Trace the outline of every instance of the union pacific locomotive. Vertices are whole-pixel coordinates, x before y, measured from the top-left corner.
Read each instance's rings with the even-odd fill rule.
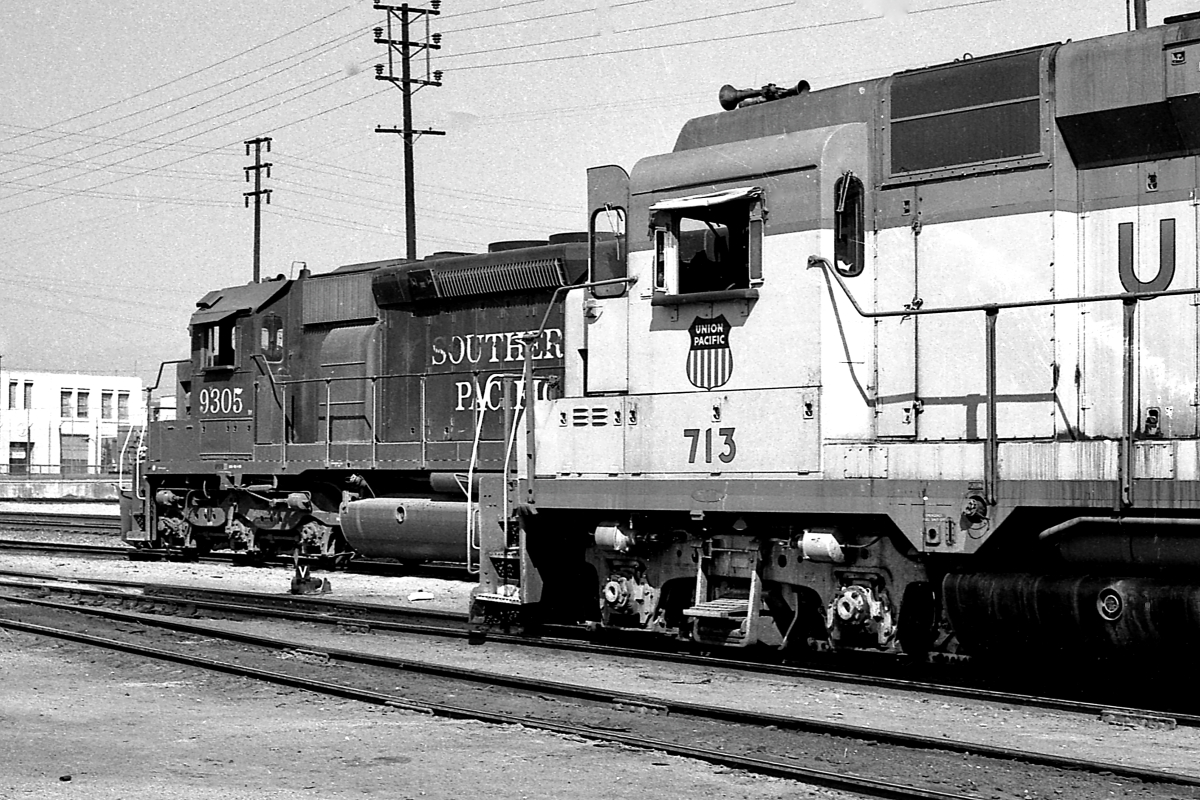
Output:
[[[465,559],[481,576],[470,610],[477,619],[560,619],[688,637],[707,645],[945,650],[1043,647],[1169,653],[1191,645],[1200,631],[1200,289],[1197,238],[1200,137],[1200,14],[1146,30],[971,59],[833,88],[722,90],[724,112],[688,121],[671,153],[588,171],[588,236],[481,255],[381,263],[210,293],[192,319],[192,356],[179,381],[181,419],[153,424],[130,541],[335,553],[349,544],[366,553]]]

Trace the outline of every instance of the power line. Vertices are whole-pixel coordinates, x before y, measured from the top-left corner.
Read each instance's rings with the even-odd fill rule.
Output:
[[[358,220],[334,215],[324,214],[307,210],[303,211],[292,208],[284,204],[278,203],[272,206],[270,213],[277,214],[283,209],[291,213],[282,216],[291,216],[306,221],[354,230],[361,232],[370,232],[397,237],[402,235],[398,232],[394,232],[384,226],[376,227],[368,226]],[[425,236],[427,240],[451,245],[468,244],[473,247],[485,247],[487,243],[447,239],[435,236]]]
[[[126,143],[134,146],[155,144],[154,139],[133,139],[122,134],[112,135],[90,134],[86,132],[102,126],[98,125],[78,131],[64,130],[56,128],[24,126],[12,123],[0,122],[0,127],[20,129],[30,136],[41,139],[30,147],[10,151],[0,150],[0,157],[11,157],[42,144],[56,143],[63,140],[80,139],[90,140],[90,145],[115,142]],[[178,149],[194,152],[199,146],[179,145]],[[28,160],[36,156],[26,156]],[[67,154],[51,157],[61,157]]]
[[[711,43],[723,43],[743,39],[868,22],[880,19],[880,17],[859,17],[849,19],[787,27],[774,28],[740,34],[722,34],[721,36],[624,48],[521,60],[453,67],[457,71],[464,71],[553,62],[581,58],[607,57],[611,56]],[[933,13],[952,9],[997,3],[1006,0],[969,0],[934,8],[913,10],[909,14]],[[527,45],[518,46],[523,49],[550,44],[556,44],[595,38],[596,34]],[[449,54],[447,59],[518,48],[514,46],[497,48],[460,54]],[[642,28],[631,28],[620,33],[639,32]]]
[[[233,61],[246,55],[297,33],[352,8],[354,4],[350,3],[345,6],[280,35],[195,71],[178,77],[130,96],[58,121],[38,130],[43,131],[50,127],[65,124],[109,109],[147,95]],[[16,139],[29,134],[19,134],[0,141],[0,143]]]
[[[579,213],[579,207],[532,201],[523,198],[458,189],[451,189],[442,184],[435,188],[431,185],[418,183],[422,191],[430,194],[457,199],[475,200],[530,209],[536,209],[558,213]],[[302,158],[295,156],[290,157],[284,156],[280,161],[289,163],[294,169],[341,178],[346,176],[328,170],[339,170],[363,182],[372,183],[389,188],[398,184],[379,174]],[[291,162],[299,162],[324,166],[330,168],[325,170],[302,166]]]
[[[293,125],[298,124],[364,100],[381,93],[386,90],[376,92],[318,112],[282,125],[273,126],[274,130],[279,130]],[[195,134],[185,137],[179,141],[187,141],[253,117],[256,113],[251,113],[231,121],[220,124]],[[235,140],[213,148],[205,152],[185,157],[170,163],[175,164],[182,163],[237,144],[241,140]],[[330,86],[333,83],[327,83],[323,86],[318,86],[294,97],[284,100],[280,100],[274,105],[278,107],[293,102]],[[55,198],[29,203],[19,207],[0,211],[0,215],[8,214],[42,205],[47,202],[52,202]],[[127,176],[122,178],[117,178],[102,184],[89,188],[93,189],[102,188],[137,176]],[[325,75],[294,88],[302,88],[330,77],[330,75]],[[112,166],[125,163],[140,156],[132,156],[105,166]],[[142,175],[154,171],[155,167],[150,167],[138,174]],[[243,106],[217,116],[222,116],[247,107]],[[47,185],[52,186],[65,181],[60,180]],[[193,127],[189,125],[184,127]],[[63,196],[72,196],[68,194]]]
[[[32,191],[48,193],[60,196],[75,195],[105,199],[139,202],[160,202],[178,205],[217,207],[231,206],[230,202],[192,198],[157,195],[144,195],[133,193],[120,193],[86,189],[58,189],[27,184],[11,181],[0,181],[0,186],[14,186]]]
[[[306,61],[301,61],[275,71],[239,87],[224,92],[217,96],[196,104],[190,108],[178,113],[172,112],[158,119],[152,120],[127,130],[122,135],[145,129],[166,120],[197,109],[205,105],[225,98],[252,86],[284,73],[305,65]],[[178,127],[153,137],[150,142],[197,125],[216,119],[227,114],[233,113],[261,102],[265,102],[271,98],[262,98],[243,105]],[[359,31],[357,30],[351,34],[338,38],[335,43],[318,52],[317,55],[331,51],[342,44],[351,37],[358,35]],[[340,70],[335,72],[330,72],[304,84],[300,84],[301,88],[317,81],[341,75]],[[111,149],[101,153],[96,157],[103,157],[129,149],[131,145],[126,145]],[[68,152],[63,155],[70,155],[88,150],[97,144],[89,144]],[[25,177],[37,177],[55,172],[58,169],[52,168]],[[174,145],[173,142],[152,148],[149,152],[155,152]],[[16,170],[8,170],[0,173],[0,175],[7,174]],[[285,60],[291,60],[299,56],[290,56]],[[10,197],[19,195],[10,195]]]
[[[197,170],[175,169],[168,167],[161,167],[156,171],[164,176],[179,180],[188,180],[206,182],[228,182],[228,173],[219,173],[209,170]],[[141,174],[138,167],[108,166],[96,166],[83,159],[76,159],[69,162],[65,161],[59,164],[62,169],[96,173],[100,172],[127,175]],[[200,156],[207,155],[230,155],[223,152],[209,153],[203,147],[195,153]],[[7,182],[16,184],[22,179]],[[31,186],[42,186],[38,184],[24,184]]]
[[[25,305],[31,304],[53,309],[57,313],[65,313],[91,317],[112,322],[119,322],[178,332],[177,328],[159,324],[147,317],[128,317],[100,312],[91,309],[79,308],[69,304],[63,304],[60,297],[58,302],[52,303],[31,298],[22,298],[21,303]]]
[[[463,220],[475,223],[485,223],[491,225],[500,225],[512,228],[521,228],[534,231],[543,231],[545,227],[525,222],[500,218],[480,216],[440,210],[426,211],[430,217],[451,220]],[[359,207],[379,207],[403,208],[403,203],[394,203],[387,201],[309,185],[279,178],[278,182],[290,186],[303,186],[328,194],[339,195],[350,198]],[[292,188],[292,193],[329,201],[331,198],[300,189]],[[370,205],[364,205],[360,200],[367,200]],[[333,199],[333,202],[350,202]]]

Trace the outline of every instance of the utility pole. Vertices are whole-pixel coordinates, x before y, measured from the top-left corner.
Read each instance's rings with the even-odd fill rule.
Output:
[[[386,28],[378,27],[374,29],[375,43],[387,45],[388,65],[375,64],[376,79],[390,82],[402,90],[403,98],[403,125],[398,128],[375,127],[376,133],[402,134],[404,145],[405,201],[407,259],[416,260],[416,212],[413,144],[420,135],[445,135],[444,131],[430,129],[414,130],[412,119],[412,95],[426,86],[441,86],[442,70],[430,71],[430,51],[440,49],[441,34],[429,34],[430,17],[439,15],[441,0],[430,0],[430,8],[417,8],[408,4],[390,5],[377,2],[372,8],[386,12]],[[425,79],[412,78],[411,59],[422,51],[425,55]],[[412,21],[424,17],[425,35],[423,41],[413,41],[410,37]],[[393,38],[393,22],[399,23],[400,39]],[[395,63],[398,56],[402,75],[395,76]]]
[[[266,170],[267,177],[270,177],[271,163],[261,161],[262,147],[265,143],[267,153],[271,150],[271,137],[259,137],[245,142],[247,156],[249,156],[253,146],[255,163],[251,166],[244,167],[246,181],[249,182],[251,171],[254,175],[254,192],[243,192],[245,205],[249,208],[250,198],[254,197],[254,234],[253,257],[253,283],[259,283],[261,275],[260,262],[261,238],[261,201],[264,194],[269,205],[272,190],[261,187],[262,170]]]
[[[1134,30],[1141,30],[1147,28],[1147,11],[1146,0],[1132,0],[1133,7],[1134,25]],[[1127,0],[1127,16],[1128,14],[1128,5],[1131,0]]]

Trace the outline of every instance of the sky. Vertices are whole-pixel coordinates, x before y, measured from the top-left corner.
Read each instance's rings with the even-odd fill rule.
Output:
[[[141,0],[71,3],[25,0],[0,4],[0,74],[5,76],[0,115],[0,357],[5,368],[132,375],[151,381],[161,361],[187,357],[187,319],[209,289],[245,283],[252,277],[253,211],[244,207],[246,140],[270,135],[271,205],[263,207],[262,268],[263,275],[292,274],[303,263],[316,273],[350,264],[405,255],[402,138],[374,130],[402,124],[401,91],[375,77],[373,66],[387,57],[370,32],[385,19],[369,0],[207,0],[203,4]],[[584,229],[586,168],[611,163],[630,169],[639,158],[669,151],[686,119],[720,112],[716,93],[726,82],[742,88],[807,81],[817,89],[974,55],[1120,32],[1127,26],[1126,0],[1037,0],[444,0],[429,29],[442,34],[441,49],[430,53],[430,69],[443,70],[442,87],[425,87],[414,96],[414,126],[447,131],[416,141],[418,256],[441,250],[485,251],[488,242]],[[1198,0],[1149,0],[1149,22],[1200,9]],[[419,59],[413,73],[424,78],[427,64]]]

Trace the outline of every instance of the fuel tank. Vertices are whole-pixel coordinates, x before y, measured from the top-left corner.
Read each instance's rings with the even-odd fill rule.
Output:
[[[1146,577],[1054,576],[1013,573],[948,574],[942,582],[945,608],[958,639],[972,653],[1032,651],[1094,655],[1135,656],[1182,654],[1200,641],[1200,585],[1180,580]]]
[[[390,558],[402,561],[437,561],[464,562],[466,558],[466,503],[437,499],[404,497],[400,498],[373,498],[349,502],[340,514],[343,533],[349,543],[360,555],[370,558]]]

